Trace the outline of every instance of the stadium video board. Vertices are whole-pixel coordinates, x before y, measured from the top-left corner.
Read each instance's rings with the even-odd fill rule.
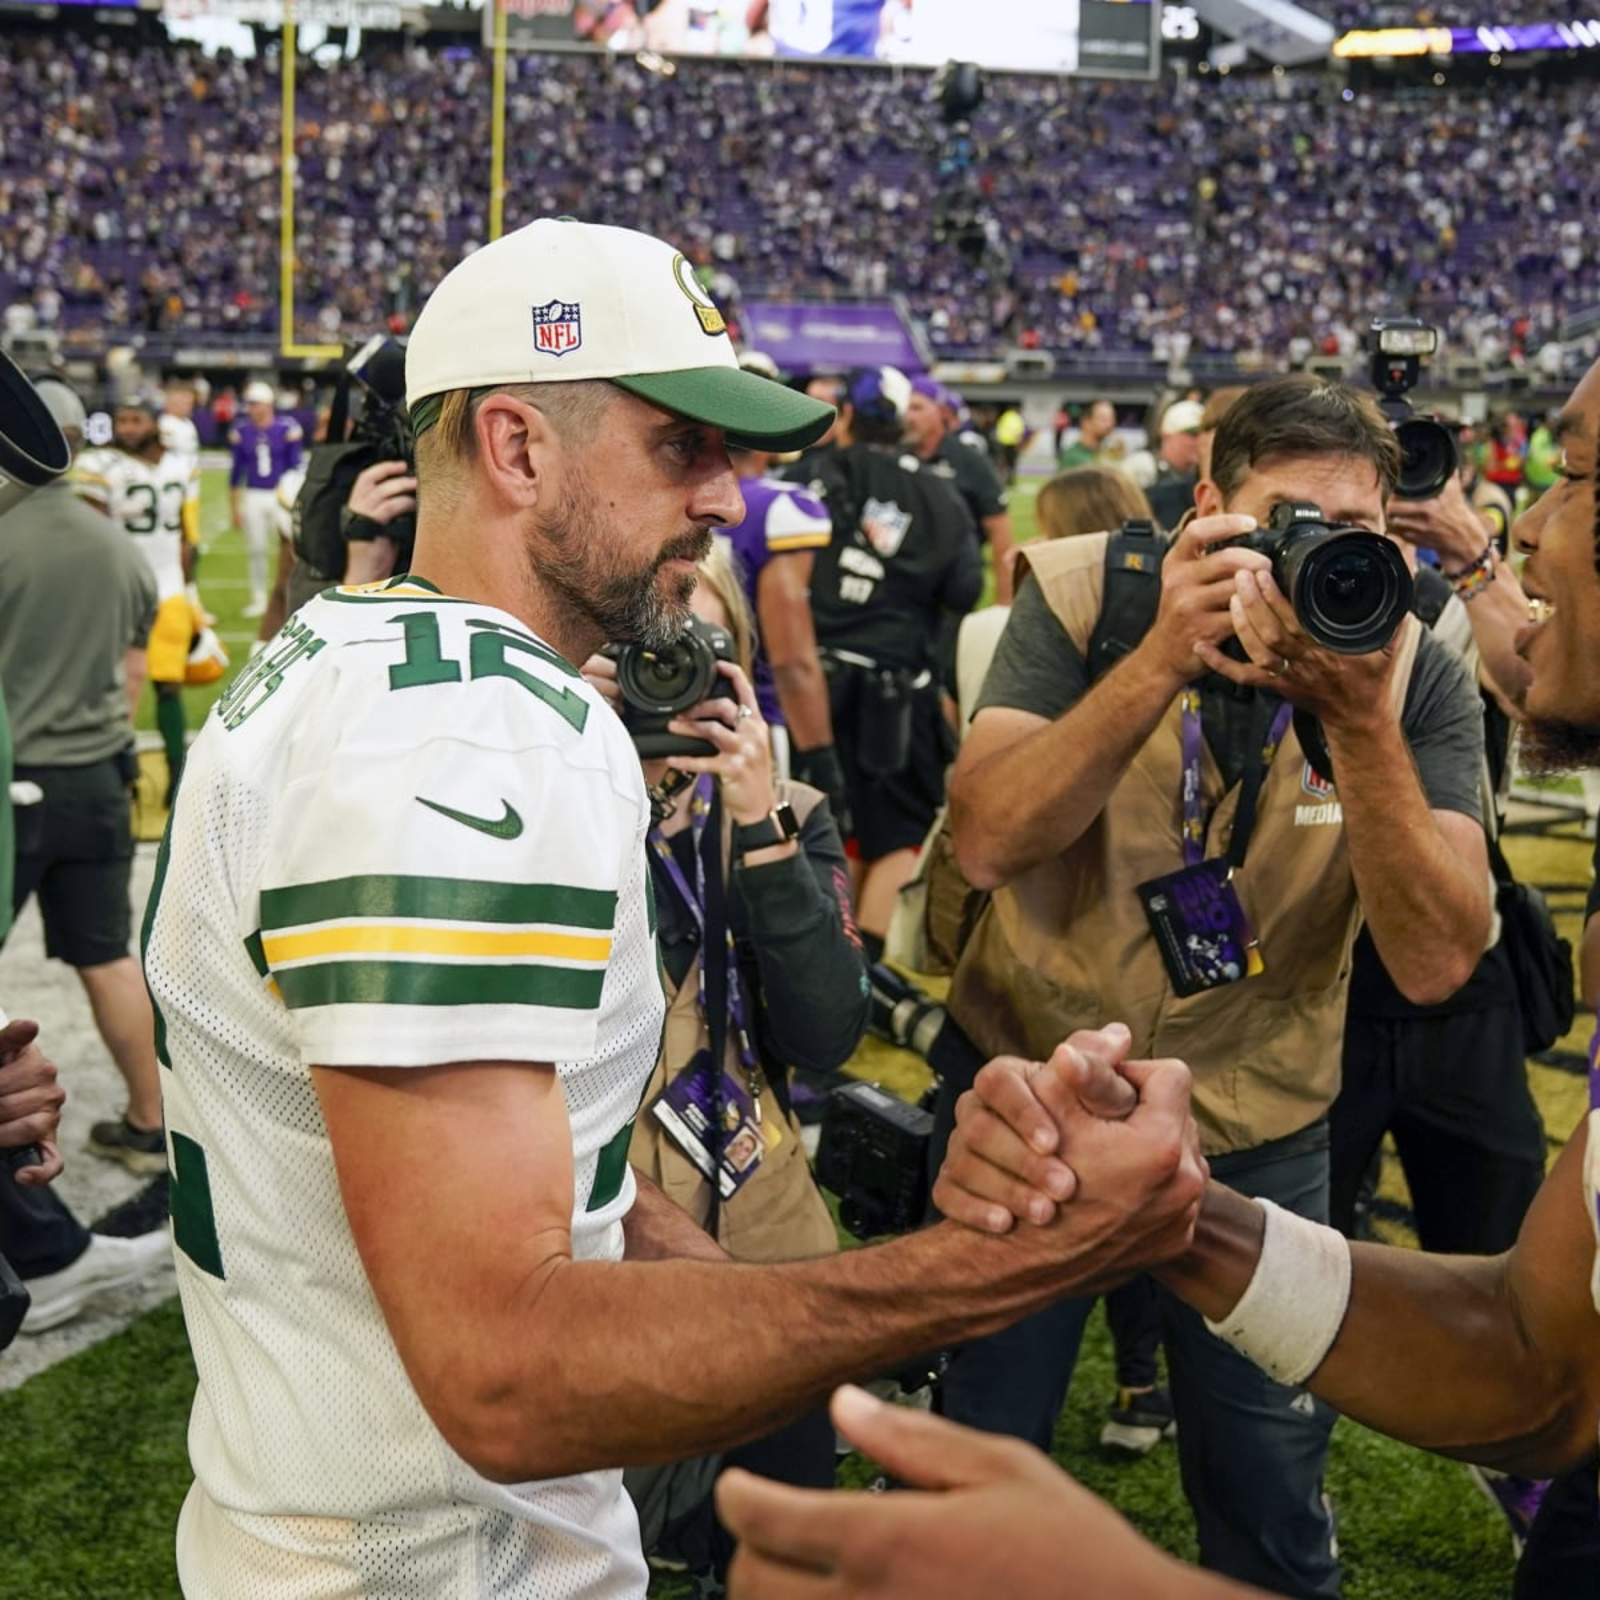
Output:
[[[1149,0],[928,0],[631,0],[505,0],[508,44],[517,49],[589,49],[727,58],[861,62],[932,68],[957,59],[998,70],[1150,77],[1157,71],[1160,6]],[[493,0],[487,0],[484,22],[485,43],[493,40]]]

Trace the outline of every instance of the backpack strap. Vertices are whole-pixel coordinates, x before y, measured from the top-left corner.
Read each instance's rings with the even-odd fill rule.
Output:
[[[1152,520],[1132,518],[1110,535],[1105,550],[1103,594],[1099,617],[1090,638],[1086,661],[1091,683],[1096,681],[1139,645],[1157,616],[1161,592],[1160,570],[1168,544]]]

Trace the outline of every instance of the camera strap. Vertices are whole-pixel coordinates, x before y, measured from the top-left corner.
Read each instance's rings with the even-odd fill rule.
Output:
[[[1185,866],[1198,867],[1205,858],[1207,823],[1201,797],[1203,736],[1200,692],[1192,685],[1184,690],[1180,702],[1182,718],[1182,835]],[[1226,859],[1230,873],[1242,866],[1255,824],[1261,792],[1293,715],[1293,709],[1287,701],[1280,703],[1271,720],[1263,742],[1241,777],[1240,797]]]
[[[709,1036],[713,1083],[719,1085],[730,1025],[746,1086],[760,1121],[762,1084],[759,1059],[751,1042],[734,938],[728,923],[716,784],[710,774],[700,775],[690,803],[690,825],[695,872],[692,884],[657,824],[650,829],[649,843],[667,878],[689,912],[700,935],[697,1004]],[[721,961],[712,958],[714,949],[724,953]]]

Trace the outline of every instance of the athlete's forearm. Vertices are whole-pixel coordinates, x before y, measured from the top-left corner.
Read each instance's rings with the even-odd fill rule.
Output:
[[[1587,1260],[1550,1249],[1546,1224],[1556,1222],[1563,1197],[1546,1185],[1515,1252],[1496,1258],[1448,1256],[1367,1244],[1352,1245],[1352,1294],[1336,1339],[1306,1387],[1365,1426],[1430,1450],[1511,1470],[1547,1474],[1579,1459],[1593,1448],[1600,1395],[1600,1359],[1592,1351],[1592,1307],[1585,1306]],[[1216,1322],[1225,1319],[1248,1287],[1261,1251],[1262,1213],[1254,1203],[1214,1183],[1207,1191],[1191,1252],[1156,1275],[1189,1304]],[[1572,1194],[1575,1222],[1585,1222]]]
[[[641,1465],[724,1449],[767,1432],[812,1407],[838,1382],[878,1375],[919,1351],[986,1334],[1074,1289],[1069,1272],[1040,1270],[1039,1258],[1000,1240],[945,1224],[879,1247],[775,1266],[678,1261],[556,1264],[523,1287],[523,1326],[550,1330],[551,1337],[529,1336],[521,1374],[476,1398],[477,1425],[456,1447],[487,1474],[508,1483],[621,1465]],[[1003,1270],[1008,1251],[1018,1268]]]
[[[833,738],[827,682],[814,647],[809,654],[772,664],[774,683],[794,748],[802,751],[832,744]]]

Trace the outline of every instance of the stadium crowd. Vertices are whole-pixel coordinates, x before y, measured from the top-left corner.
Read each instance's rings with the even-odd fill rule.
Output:
[[[144,930],[144,984],[96,1004],[95,973],[132,978],[126,790],[132,709],[145,673],[176,701],[209,625],[195,575],[199,466],[184,388],[122,395],[102,450],[62,380],[37,383],[76,467],[6,512],[0,617],[59,587],[107,609],[109,586],[78,582],[113,550],[128,572],[114,618],[90,613],[93,749],[26,711],[43,648],[13,614],[0,687],[34,812],[12,817],[0,796],[4,914],[34,894],[128,1081],[128,1109],[89,1148],[153,1181],[124,1233],[87,1230],[42,1186],[55,1164],[52,1076],[21,1032],[0,1031],[0,1097],[24,1077],[45,1161],[0,1172],[0,1247],[32,1288],[35,1335],[169,1259],[166,1211],[200,1382],[177,1547],[189,1592],[638,1596],[647,1555],[690,1567],[703,1592],[767,1597],[848,1570],[854,1530],[917,1514],[915,1493],[825,1506],[838,1441],[819,1400],[834,1384],[942,1346],[945,1418],[1047,1446],[1101,1292],[1121,1286],[1106,1440],[1139,1454],[1175,1439],[1204,1565],[1179,1579],[1120,1533],[1085,1541],[1081,1571],[977,1516],[975,1550],[1021,1593],[1342,1593],[1336,1513],[1322,1472],[1335,1413],[1500,1471],[1485,1482],[1527,1544],[1517,1600],[1567,1600],[1600,1570],[1594,1396],[1600,1391],[1589,1280],[1598,1160],[1576,1135],[1549,1180],[1525,1060],[1572,1022],[1571,963],[1537,996],[1518,940],[1534,937],[1495,841],[1504,818],[1513,733],[1592,760],[1597,365],[1557,419],[1501,415],[1431,486],[1408,496],[1394,421],[1365,394],[1295,368],[1317,351],[1350,356],[1373,311],[1393,302],[1484,359],[1543,361],[1561,318],[1600,297],[1599,179],[1583,86],[1347,97],[1330,75],[1187,87],[1000,78],[975,120],[981,251],[944,228],[954,156],[923,79],[587,58],[518,61],[508,105],[508,233],[486,246],[487,65],[476,51],[385,50],[305,72],[300,101],[300,296],[323,338],[405,331],[408,424],[323,505],[339,532],[335,563],[289,552],[294,485],[325,486],[339,442],[306,460],[270,383],[234,418],[232,522],[247,533],[260,637],[191,751],[180,715],[167,734],[172,817]],[[275,80],[223,56],[18,34],[0,63],[0,304],[9,330],[263,333],[275,327]],[[967,430],[959,398],[924,374],[818,373],[803,393],[735,333],[741,303],[760,297],[903,293],[948,353],[1006,343],[1068,353],[1231,354],[1263,381],[1237,390],[1172,392],[1134,469],[1103,399],[1059,423],[1037,534],[1014,548],[1006,495],[1016,458]],[[926,1054],[937,1078],[912,1160],[850,1164],[836,1094],[838,1215],[879,1242],[846,1252],[807,1161],[809,1124],[866,1027]],[[1394,1130],[1417,1202],[1420,1252],[1350,1247],[1385,1126]],[[931,1421],[896,1454],[878,1414],[847,1395],[834,1419],[919,1485],[974,1437]],[[1016,1445],[977,1446],[1055,1509],[1065,1482]],[[653,700],[639,664],[677,659],[704,669],[681,701]],[[85,869],[73,782],[93,768],[103,854]],[[1600,988],[1600,891],[1590,894],[1583,988]],[[724,1478],[723,1527],[710,1481],[729,1462],[792,1487]],[[941,1005],[884,963],[951,978]],[[266,594],[269,545],[304,592]]]
[[[1018,343],[1058,352],[1218,353],[1269,369],[1285,348],[1349,352],[1373,307],[1400,301],[1443,325],[1454,348],[1490,361],[1533,359],[1554,333],[1559,307],[1600,293],[1600,250],[1586,224],[1600,191],[1586,86],[1345,94],[1332,74],[1256,80],[1116,84],[1034,76],[996,77],[973,122],[985,255],[974,270],[952,236],[930,242],[920,219],[938,214],[951,156],[924,77],[841,67],[758,70],[687,61],[666,77],[625,59],[543,57],[514,60],[507,107],[508,224],[544,213],[624,221],[678,238],[720,298],[905,294],[939,350],[958,353]],[[185,46],[161,49],[44,34],[8,36],[0,94],[17,112],[0,132],[0,305],[71,335],[89,328],[263,333],[276,328],[278,87],[275,72]],[[299,92],[299,302],[305,336],[350,339],[411,315],[451,260],[486,235],[490,100],[487,59],[476,52],[415,47],[302,70]]]

